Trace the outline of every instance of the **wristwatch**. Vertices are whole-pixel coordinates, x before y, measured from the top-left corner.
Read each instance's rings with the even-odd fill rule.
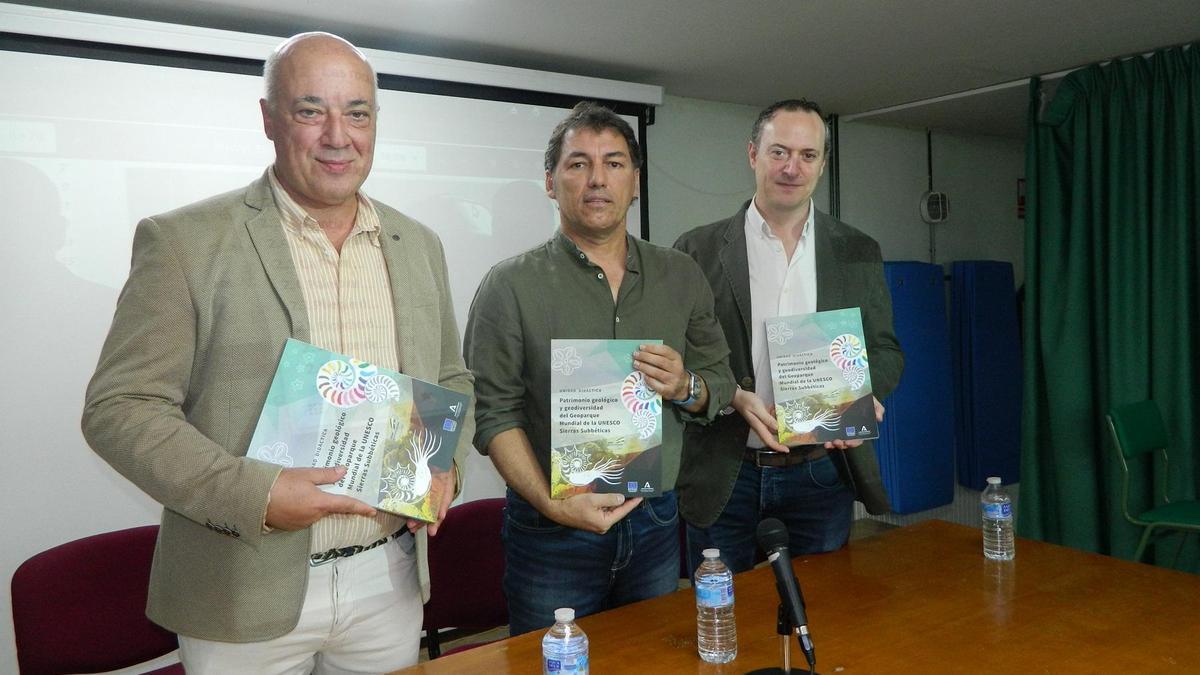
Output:
[[[694,372],[689,370],[688,373],[689,377],[688,398],[680,400],[671,398],[671,402],[681,407],[686,408],[694,404],[699,399],[701,392],[700,378]]]

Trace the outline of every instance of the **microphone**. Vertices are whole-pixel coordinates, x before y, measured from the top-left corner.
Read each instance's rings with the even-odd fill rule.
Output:
[[[769,518],[760,522],[757,528],[756,537],[759,545],[767,555],[767,559],[771,564],[775,575],[777,591],[787,616],[798,633],[799,642],[808,663],[810,671],[815,672],[815,651],[809,631],[804,601],[792,567],[788,550],[789,533],[781,520]]]

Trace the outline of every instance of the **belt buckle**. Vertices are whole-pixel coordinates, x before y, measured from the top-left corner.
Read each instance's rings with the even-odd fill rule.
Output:
[[[757,468],[776,468],[787,465],[787,455],[783,453],[779,453],[768,449],[760,449],[756,451],[754,461]],[[768,461],[763,461],[765,457]]]
[[[309,567],[314,568],[319,567],[335,561],[340,557],[340,551],[336,549],[332,549],[322,553],[316,554],[311,554],[309,557]]]
[[[370,548],[359,546],[349,546],[347,547],[335,548],[316,554],[310,555],[309,562],[310,567],[319,567],[337,560],[341,558],[348,558]],[[373,547],[379,544],[378,542],[370,546]]]

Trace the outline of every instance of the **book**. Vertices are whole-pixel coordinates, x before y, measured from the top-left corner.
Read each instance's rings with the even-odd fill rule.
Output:
[[[868,358],[859,307],[767,319],[764,323],[766,333],[780,443],[789,446],[822,443],[835,440],[865,440],[878,438],[878,428],[875,417]]]
[[[551,343],[551,385],[552,393],[550,469],[551,498],[565,498],[582,493],[618,493],[630,496],[659,496],[662,485],[661,447],[663,403],[660,395],[649,387],[642,373],[633,368],[632,355],[641,344],[661,344],[661,340],[608,340],[554,339]]]
[[[319,486],[327,492],[350,496],[396,515],[434,523],[441,498],[441,485],[432,476],[449,471],[461,433],[461,419],[468,412],[469,398],[464,394],[294,339],[287,340],[247,452],[251,458],[289,467],[348,467],[345,476],[335,484]]]

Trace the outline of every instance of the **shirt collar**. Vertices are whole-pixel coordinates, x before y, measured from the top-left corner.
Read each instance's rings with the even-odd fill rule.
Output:
[[[745,227],[747,237],[757,237],[761,239],[777,240],[769,225],[759,211],[752,198],[746,210]],[[806,241],[811,233],[815,222],[815,205],[811,197],[808,206],[808,214],[801,233],[800,240]]]
[[[319,222],[291,197],[278,179],[273,164],[268,171],[269,184],[284,227],[288,229],[294,234],[299,235],[305,230],[314,230],[320,232]],[[373,203],[360,189],[356,194],[358,205],[355,222],[351,235],[361,232],[368,232],[373,243],[378,244],[379,224],[378,214]]]
[[[590,267],[594,265],[583,251],[581,251],[575,243],[558,228],[551,240],[552,244],[559,248],[578,264],[584,267]],[[626,270],[636,273],[640,273],[640,251],[637,245],[638,240],[626,232],[627,253],[626,258]]]

